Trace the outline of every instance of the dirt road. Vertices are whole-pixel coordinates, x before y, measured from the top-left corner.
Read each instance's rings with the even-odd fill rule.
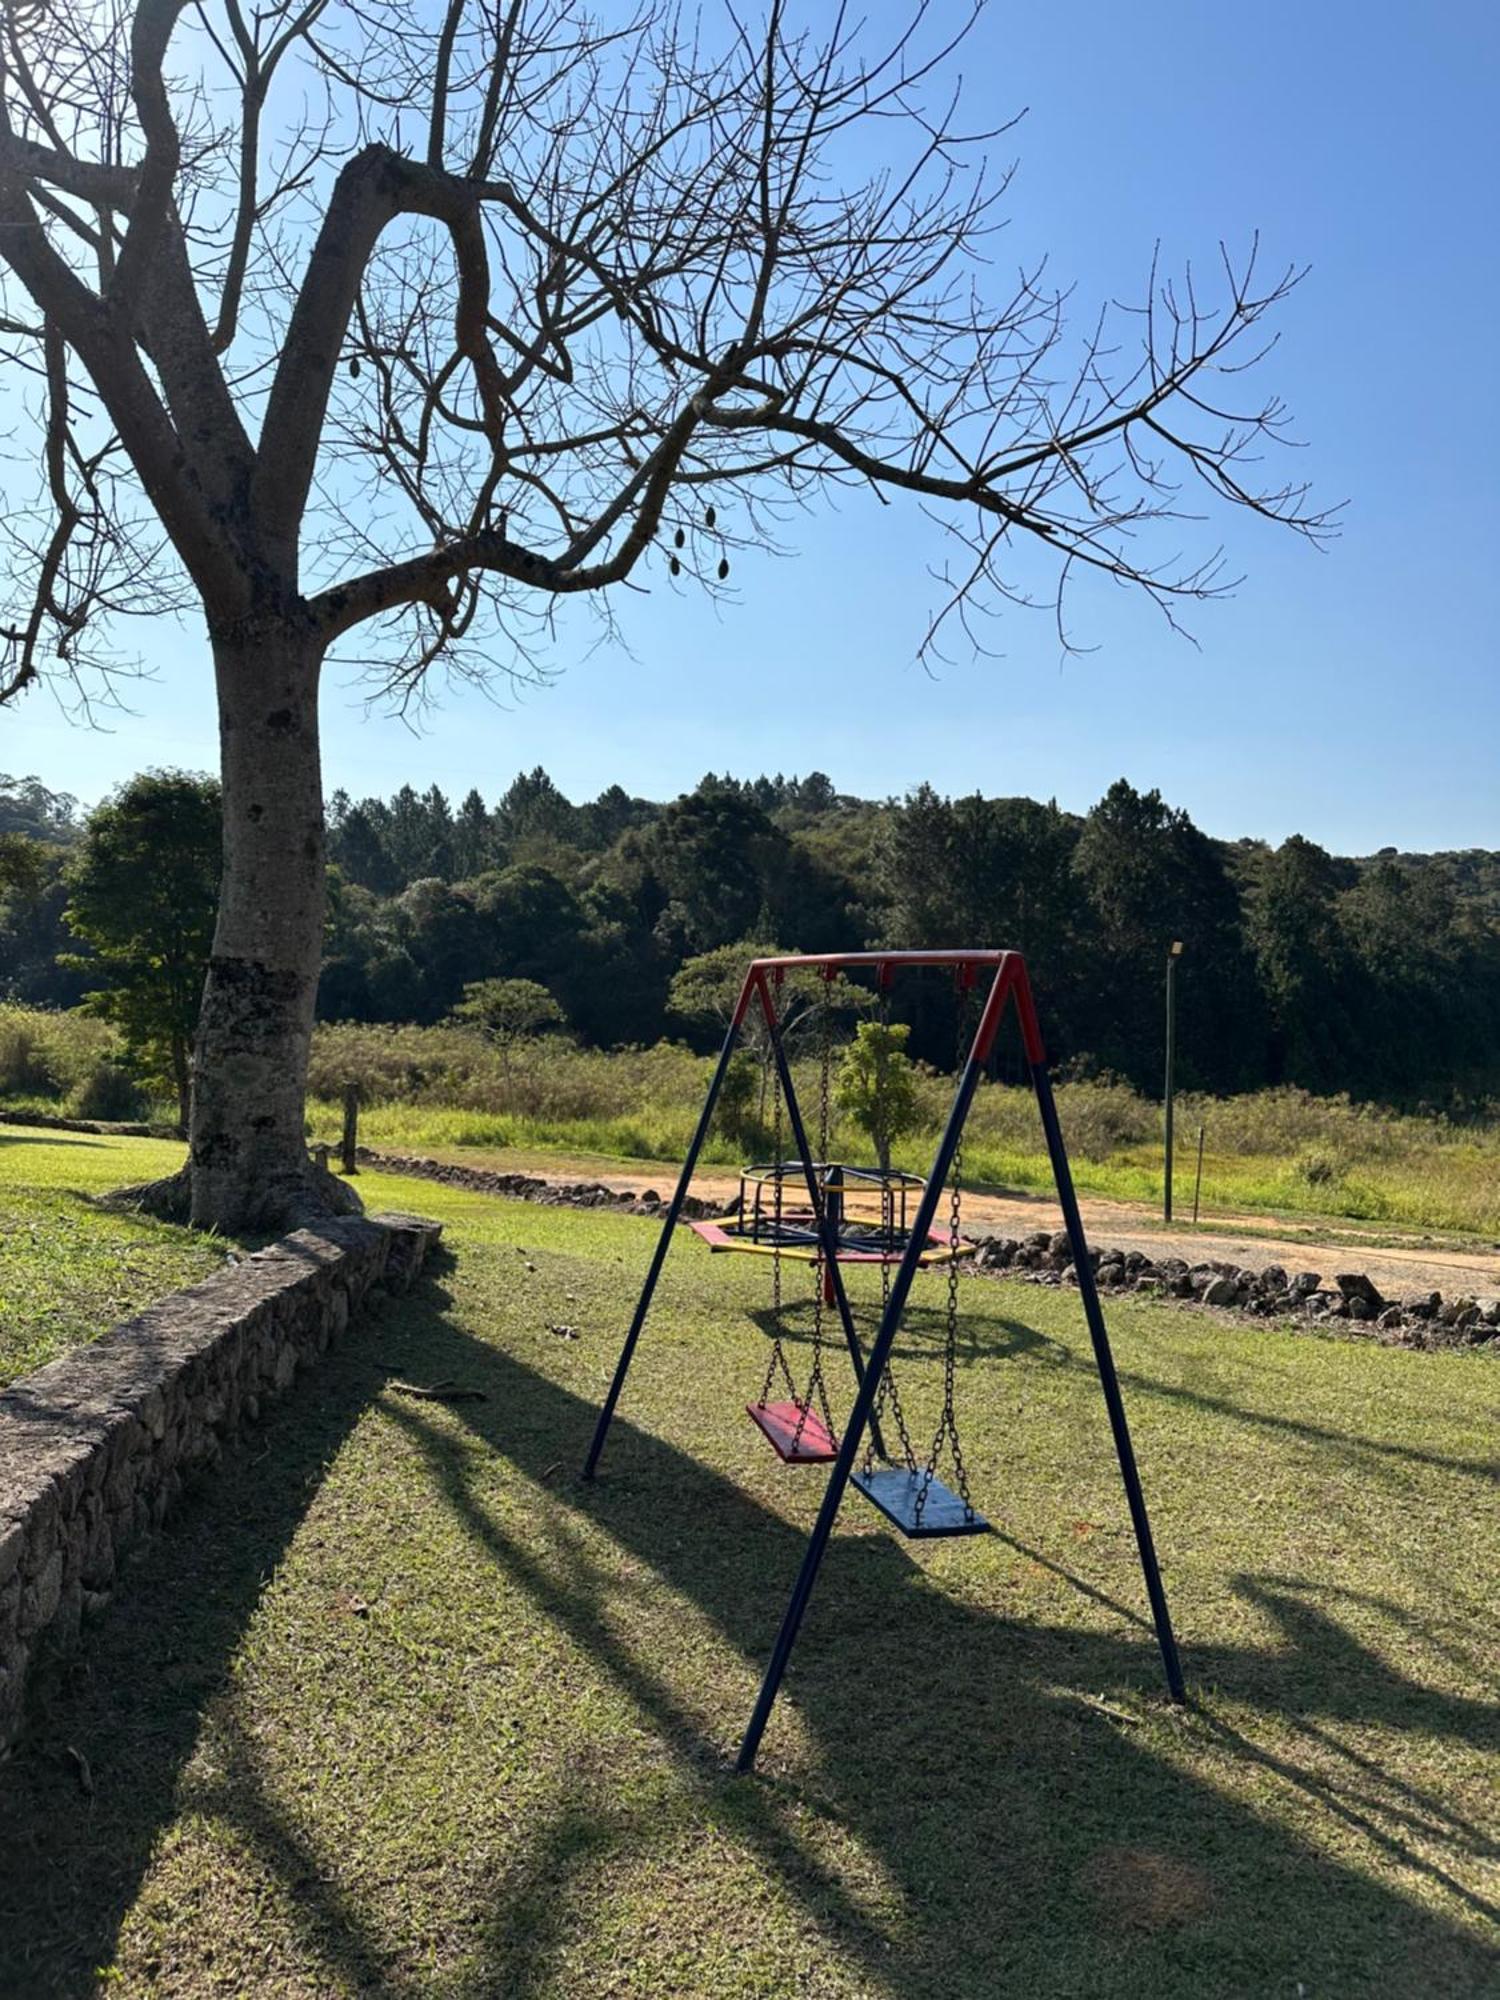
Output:
[[[1282,1216],[1249,1213],[1219,1214],[1202,1224],[1167,1227],[1144,1205],[1080,1196],[1085,1229],[1094,1245],[1137,1249],[1153,1257],[1172,1253],[1194,1262],[1229,1261],[1252,1270],[1279,1263],[1290,1272],[1313,1270],[1328,1279],[1340,1272],[1361,1271],[1389,1298],[1416,1291],[1440,1291],[1446,1296],[1500,1296],[1500,1246],[1473,1245],[1331,1218],[1292,1223]],[[665,1199],[673,1186],[671,1169],[626,1167],[617,1162],[523,1151],[465,1151],[435,1151],[434,1156],[452,1164],[536,1173],[551,1178],[588,1178],[621,1191],[655,1189]],[[1036,1230],[1061,1228],[1061,1215],[1051,1195],[967,1193],[963,1209],[966,1230],[1020,1236]],[[735,1173],[711,1167],[694,1176],[693,1192],[707,1198],[728,1199],[739,1190]]]

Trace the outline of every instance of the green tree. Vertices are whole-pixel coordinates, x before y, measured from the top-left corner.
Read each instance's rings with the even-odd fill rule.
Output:
[[[508,1074],[511,1056],[517,1045],[531,1040],[546,1030],[563,1025],[566,1017],[553,995],[537,981],[515,978],[492,978],[465,985],[463,999],[454,1010],[454,1019],[477,1027],[500,1053],[502,1069]]]
[[[1246,927],[1270,1021],[1269,1054],[1270,1081],[1296,1082],[1311,1090],[1340,1090],[1349,1084],[1349,1053],[1353,1045],[1359,968],[1339,920],[1339,893],[1352,885],[1353,869],[1304,837],[1295,834],[1261,860],[1246,906]]]
[[[1076,1000],[1068,1011],[1075,1045],[1143,1087],[1155,1088],[1162,1059],[1164,965],[1174,939],[1185,944],[1178,1003],[1180,1079],[1220,1090],[1255,1082],[1265,1041],[1265,1019],[1242,933],[1240,899],[1222,848],[1154,789],[1142,794],[1122,779],[1111,786],[1082,824],[1071,867],[1085,899],[1078,930]]]
[[[191,1050],[212,942],[220,874],[221,796],[216,780],[175,770],[138,774],[89,816],[78,851],[66,870],[69,899],[64,917],[74,936],[91,949],[84,966],[93,988],[85,1005],[119,1025],[128,1047],[145,1063],[171,1078],[184,1131],[188,1128],[191,1100]]]
[[[837,1109],[849,1116],[872,1143],[882,1171],[890,1170],[892,1148],[897,1140],[916,1127],[919,1119],[914,1066],[904,1052],[910,1031],[906,1025],[866,1021],[859,1024],[853,1041],[846,1049],[840,1061],[835,1088]]]

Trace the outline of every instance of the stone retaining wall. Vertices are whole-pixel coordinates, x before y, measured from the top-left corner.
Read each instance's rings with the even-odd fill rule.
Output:
[[[1337,1273],[1330,1286],[1315,1270],[1291,1273],[1275,1263],[1254,1269],[1223,1261],[1190,1262],[1168,1253],[1152,1259],[1140,1251],[1091,1247],[1089,1254],[1100,1291],[1131,1290],[1291,1324],[1319,1321],[1376,1336],[1388,1344],[1427,1348],[1470,1345],[1500,1354],[1500,1297],[1461,1295],[1446,1299],[1436,1291],[1406,1293],[1398,1300],[1384,1298],[1365,1272]],[[989,1235],[976,1237],[972,1268],[988,1276],[1013,1276],[1044,1285],[1077,1283],[1071,1248],[1064,1232],[1037,1231],[1024,1238]]]
[[[159,1524],[182,1491],[185,1475],[212,1466],[227,1441],[339,1335],[374,1287],[406,1289],[441,1227],[410,1216],[346,1218],[297,1232],[164,1301],[0,1392],[0,1751],[18,1732],[28,1674],[43,1654],[72,1643],[83,1619],[108,1602],[123,1550]]]

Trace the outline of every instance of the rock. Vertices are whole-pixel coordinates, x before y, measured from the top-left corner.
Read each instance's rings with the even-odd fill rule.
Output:
[[[1436,1291],[1418,1294],[1407,1294],[1400,1302],[1403,1313],[1408,1317],[1423,1320],[1431,1319],[1442,1307],[1442,1295]]]
[[[1320,1273],[1303,1271],[1291,1279],[1290,1289],[1306,1299],[1318,1293],[1321,1282]]]
[[[1362,1293],[1344,1294],[1347,1307],[1348,1315],[1352,1320],[1366,1321],[1374,1317],[1374,1308],[1369,1300]]]
[[[1353,1316],[1363,1318],[1377,1313],[1383,1309],[1386,1302],[1366,1274],[1360,1273],[1336,1274],[1335,1282],[1342,1296],[1351,1303],[1357,1298],[1363,1301],[1367,1309],[1366,1313]]]
[[[1266,1294],[1279,1294],[1288,1290],[1288,1278],[1284,1268],[1274,1263],[1265,1267],[1259,1274],[1257,1281],[1257,1288]]]
[[[1201,1293],[1203,1304],[1211,1306],[1233,1306],[1238,1304],[1241,1296],[1240,1287],[1229,1277],[1220,1274],[1213,1277]]]
[[[1393,1305],[1388,1307],[1378,1316],[1377,1325],[1384,1330],[1392,1330],[1401,1328],[1404,1323],[1404,1316],[1402,1310],[1399,1306]]]

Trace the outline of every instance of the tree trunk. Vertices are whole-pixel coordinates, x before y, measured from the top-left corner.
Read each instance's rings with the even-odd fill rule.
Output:
[[[179,1106],[178,1135],[186,1140],[189,1135],[191,1076],[187,1041],[181,1035],[173,1034],[170,1043],[170,1063]]]
[[[265,618],[214,641],[223,784],[224,863],[216,930],[196,1039],[188,1169],[191,1222],[232,1232],[278,1229],[318,1211],[359,1204],[337,1198],[344,1185],[316,1172],[307,1150],[304,1131],[306,1078],[324,922],[324,831],[317,706],[321,654],[290,621]]]

